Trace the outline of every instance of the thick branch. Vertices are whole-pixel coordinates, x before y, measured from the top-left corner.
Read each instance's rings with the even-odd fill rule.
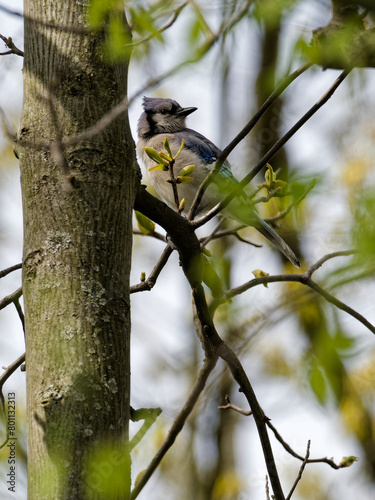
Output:
[[[194,304],[205,342],[210,348],[213,355],[221,357],[227,364],[234,378],[247,399],[254,416],[274,494],[276,500],[285,500],[277,470],[265,422],[265,417],[248,378],[238,358],[232,350],[220,337],[213,323],[207,304],[201,280],[201,253],[200,244],[190,223],[144,190],[140,190],[135,200],[135,209],[139,211],[159,224],[167,231],[179,252],[181,264],[192,290]]]

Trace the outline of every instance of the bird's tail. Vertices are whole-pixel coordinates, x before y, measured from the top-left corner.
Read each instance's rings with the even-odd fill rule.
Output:
[[[256,219],[256,224],[253,226],[276,247],[293,265],[299,268],[301,265],[299,260],[293,251],[281,237],[263,220],[257,214],[253,213],[252,216]]]

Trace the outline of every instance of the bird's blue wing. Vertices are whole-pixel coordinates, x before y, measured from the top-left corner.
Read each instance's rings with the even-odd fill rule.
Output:
[[[191,129],[187,129],[175,134],[180,141],[184,140],[186,148],[194,152],[202,163],[207,168],[207,172],[212,169],[221,151],[218,147],[202,135]],[[232,174],[229,162],[226,159],[214,181],[222,189],[229,190],[235,186],[238,182]]]

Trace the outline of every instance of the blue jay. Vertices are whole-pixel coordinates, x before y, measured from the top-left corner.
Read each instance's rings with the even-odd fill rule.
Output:
[[[167,138],[173,155],[177,154],[183,140],[184,145],[172,168],[176,178],[183,168],[189,165],[195,165],[192,182],[177,184],[179,200],[185,199],[185,207],[183,213],[187,213],[193,202],[198,188],[214,165],[221,150],[205,137],[194,130],[185,127],[186,117],[196,110],[196,107],[182,107],[173,99],[144,97],[143,102],[144,111],[139,118],[137,152],[148,171],[148,175],[151,183],[163,201],[172,208],[176,209],[175,200],[172,185],[166,181],[170,176],[169,171],[153,170],[156,164],[145,151],[144,147],[150,147],[158,152],[165,151],[163,140]],[[234,198],[225,210],[224,214],[244,224],[253,226],[281,251],[296,267],[300,267],[299,261],[295,254],[279,235],[264,221],[257,215],[249,200],[244,193],[240,197]],[[230,163],[226,160],[218,173],[205,192],[198,210],[201,213],[214,207],[238,182],[232,174]]]

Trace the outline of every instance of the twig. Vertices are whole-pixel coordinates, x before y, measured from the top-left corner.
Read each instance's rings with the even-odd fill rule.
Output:
[[[6,37],[1,34],[0,33],[0,38],[3,40],[6,45],[10,50],[5,52],[1,52],[0,55],[4,55],[15,54],[20,56],[24,56],[24,52],[16,47],[14,43],[13,42],[11,37]]]
[[[303,461],[306,459],[297,453],[292,449],[288,443],[286,443],[277,430],[273,425],[269,419],[266,420],[267,425],[272,431],[274,433],[275,437],[281,444],[288,453],[299,460]],[[348,467],[343,462],[338,465],[332,459],[328,459],[326,456],[322,458],[312,459],[308,459],[307,463],[325,463],[329,465],[334,469],[337,470],[341,468]]]
[[[0,10],[1,10],[8,14],[18,17],[23,18],[23,14],[17,11],[13,11],[8,8],[8,7],[1,5],[0,6]]]
[[[299,472],[294,484],[293,485],[291,489],[291,490],[286,498],[286,500],[290,500],[297,486],[299,481],[301,480],[303,472],[308,461],[310,454],[310,446],[311,442],[309,439],[307,446],[306,454],[304,459],[299,470]]]
[[[230,409],[235,411],[245,416],[249,416],[252,415],[252,412],[247,410],[245,410],[237,406],[232,404],[228,395],[226,395],[225,398],[226,405],[218,406],[218,409],[222,410],[226,410]]]
[[[305,273],[299,274],[289,274],[265,276],[253,279],[237,287],[231,289],[226,292],[225,296],[227,300],[241,294],[255,286],[278,282],[298,282],[307,286],[323,297],[338,308],[355,318],[373,333],[375,334],[375,326],[368,321],[365,317],[358,313],[358,312],[335,297],[313,280],[311,278],[312,273],[316,271],[323,263],[332,258],[339,256],[344,256],[353,254],[355,252],[351,250],[349,251],[336,252],[327,255],[311,266]],[[226,300],[222,298],[214,300],[210,306],[210,310],[213,311]]]
[[[20,321],[21,321],[24,333],[25,333],[25,321],[23,311],[18,298],[17,297],[14,301],[14,304],[20,319]]]
[[[191,221],[192,227],[200,227],[215,216],[229,204],[231,200],[241,193],[244,187],[251,182],[251,181],[271,159],[302,126],[326,103],[348,75],[348,71],[343,71],[325,94],[310,108],[308,112],[304,114],[302,118],[296,122],[294,126],[271,147],[265,155],[260,159],[256,165],[236,186],[223,200],[203,216],[197,220]],[[207,187],[206,182],[211,180],[207,176],[206,180],[202,184],[197,193],[197,197],[201,189],[203,190]],[[219,159],[214,168],[208,175],[214,175],[213,172],[217,173],[216,166],[219,164]],[[223,152],[227,150],[234,142],[234,148],[237,143],[236,138]]]
[[[17,301],[22,294],[22,287],[21,287],[16,290],[16,291],[0,300],[0,310],[4,308],[15,301],[16,299]]]
[[[5,371],[1,374],[0,379],[0,390],[2,390],[2,388],[5,383],[8,379],[16,370],[25,361],[26,353],[24,353],[6,368],[2,367]]]
[[[147,234],[142,231],[133,228],[133,234],[139,236],[144,236],[151,237],[164,242],[165,244],[166,240],[166,237],[160,233],[159,233],[155,231],[151,234]]]
[[[14,271],[21,269],[22,269],[22,263],[21,263],[14,265],[5,269],[0,271],[0,278],[2,278]]]
[[[162,270],[166,264],[169,258],[173,251],[172,247],[169,245],[167,245],[164,250],[161,256],[146,280],[130,287],[130,293],[134,293],[144,291],[150,291],[154,286]]]
[[[179,16],[182,11],[190,2],[190,0],[188,0],[175,9],[170,20],[159,29],[157,30],[160,34],[162,33],[171,27],[177,20]],[[126,46],[133,47],[149,41],[157,35],[154,33],[149,34],[149,35],[138,40],[136,40]]]
[[[265,486],[266,496],[266,500],[270,500],[270,496],[269,485],[268,477],[266,474],[265,479]]]
[[[207,380],[217,361],[217,356],[214,355],[208,358],[207,357],[196,381],[189,395],[185,404],[176,417],[169,431],[167,438],[157,452],[131,492],[130,500],[134,500],[139,494],[148,481],[151,476],[154,472],[169,449],[170,449],[178,435],[182,429],[188,417],[192,411],[197,401],[205,386]]]

